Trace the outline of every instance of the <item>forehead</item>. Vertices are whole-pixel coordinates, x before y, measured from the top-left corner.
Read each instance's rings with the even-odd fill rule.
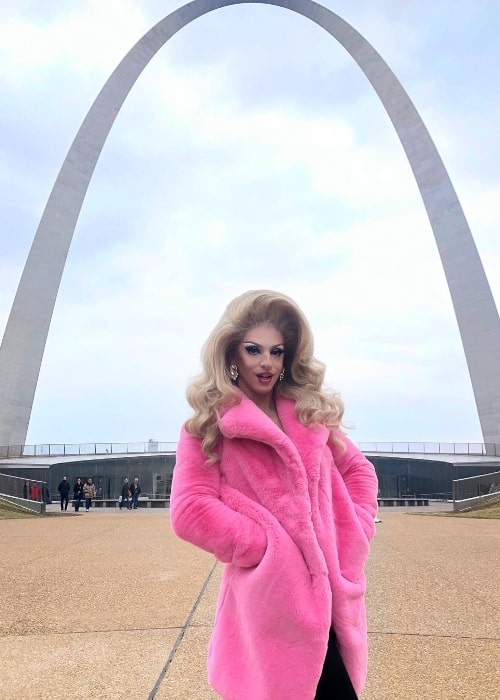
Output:
[[[269,326],[258,326],[247,331],[243,337],[242,342],[252,342],[264,346],[270,347],[283,344],[284,340],[281,332],[273,326]]]

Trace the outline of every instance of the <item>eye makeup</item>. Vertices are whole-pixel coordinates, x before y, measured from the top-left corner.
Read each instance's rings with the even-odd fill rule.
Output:
[[[243,346],[249,355],[254,355],[258,354],[259,350],[259,346],[253,343],[243,343]]]
[[[261,346],[256,343],[246,342],[248,343],[243,343],[243,346],[249,355],[257,355],[261,350]],[[281,344],[271,348],[270,353],[273,356],[279,357],[284,354],[284,348]]]

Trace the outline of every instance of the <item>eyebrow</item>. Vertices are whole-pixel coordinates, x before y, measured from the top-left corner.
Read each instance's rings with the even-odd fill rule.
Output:
[[[246,346],[249,345],[253,345],[259,348],[260,348],[264,347],[262,345],[254,341],[242,341],[242,344]],[[271,349],[279,348],[283,348],[284,350],[284,343],[280,343],[271,346]]]

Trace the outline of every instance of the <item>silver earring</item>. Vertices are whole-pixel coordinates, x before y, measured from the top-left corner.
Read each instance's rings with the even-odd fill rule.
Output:
[[[238,369],[236,365],[235,364],[231,364],[229,368],[229,372],[231,379],[232,383],[236,383],[238,376]]]
[[[280,382],[283,381],[285,374],[285,369],[283,368],[279,376],[279,380]]]

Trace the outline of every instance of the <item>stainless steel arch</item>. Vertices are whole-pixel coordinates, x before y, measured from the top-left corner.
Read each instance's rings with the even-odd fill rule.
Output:
[[[470,374],[485,443],[500,443],[500,319],[472,235],[446,170],[424,124],[407,94],[389,67],[375,50],[354,28],[331,11],[310,0],[193,0],[163,19],[144,35],[123,59],[105,84],[86,116],[71,146],[54,185],[33,241],[13,304],[0,350],[0,445],[22,445],[25,441],[40,368],[54,306],[68,252],[85,194],[101,151],[115,118],[134,83],[156,53],[175,33],[195,19],[218,8],[249,2],[279,6],[301,14],[325,29],[346,49],[363,71],[380,98],[398,134],[416,179],[435,237],[452,298]]]

